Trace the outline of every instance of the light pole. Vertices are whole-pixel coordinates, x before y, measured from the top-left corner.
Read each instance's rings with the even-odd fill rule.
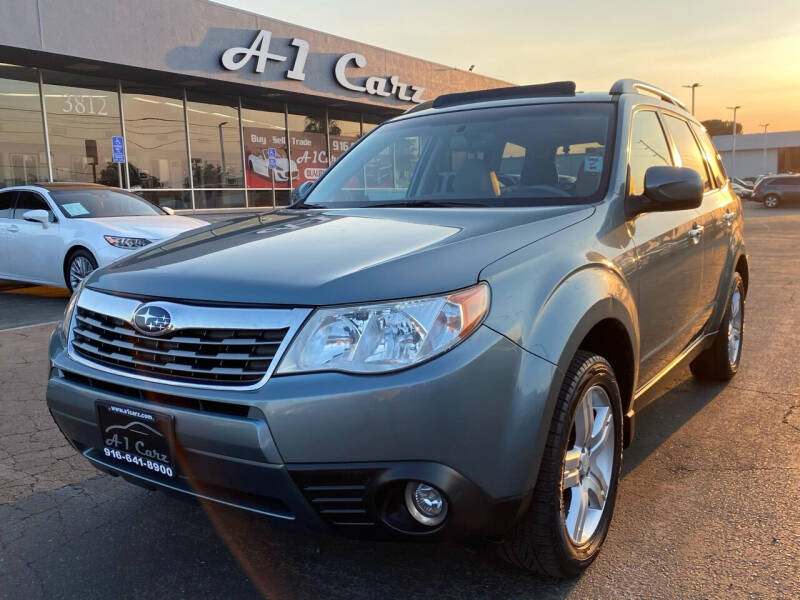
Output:
[[[682,85],[682,87],[691,89],[691,112],[694,116],[695,112],[695,91],[697,87],[702,87],[702,85],[698,83],[691,83],[693,84]]]
[[[732,158],[731,177],[736,177],[736,118],[737,110],[742,107],[738,105],[730,107],[725,107],[728,109],[733,111],[732,134]]]
[[[762,169],[762,174],[766,174],[767,172],[767,130],[769,123],[759,124],[759,126],[764,128],[763,139],[763,146]]]

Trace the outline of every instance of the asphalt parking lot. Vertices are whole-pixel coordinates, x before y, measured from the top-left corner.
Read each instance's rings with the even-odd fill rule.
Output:
[[[0,295],[0,367],[0,598],[200,597],[205,598],[559,598],[800,598],[800,375],[796,355],[800,342],[800,209],[767,210],[747,202],[744,221],[751,266],[742,370],[729,385],[697,383],[684,366],[651,392],[657,399],[638,417],[635,443],[626,453],[614,521],[603,552],[593,566],[577,581],[555,582],[524,574],[500,562],[484,547],[443,544],[378,543],[299,534],[253,516],[184,503],[96,472],[64,442],[45,408],[46,342],[53,325],[23,326],[57,319],[67,297],[48,290],[17,289]]]

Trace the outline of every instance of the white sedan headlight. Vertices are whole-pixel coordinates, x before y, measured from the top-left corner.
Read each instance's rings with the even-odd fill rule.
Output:
[[[118,248],[128,249],[139,248],[147,245],[151,243],[149,239],[141,238],[124,237],[105,235],[104,238],[109,244]]]
[[[277,369],[277,374],[286,374],[317,371],[341,371],[355,373],[380,373],[403,369],[431,358],[449,350],[471,334],[481,323],[488,312],[490,301],[489,286],[483,282],[472,287],[444,296],[426,297],[357,306],[318,309],[304,325]]]

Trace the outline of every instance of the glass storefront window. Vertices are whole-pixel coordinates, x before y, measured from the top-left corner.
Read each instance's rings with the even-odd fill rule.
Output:
[[[0,64],[0,187],[29,184],[49,180],[38,82],[38,72],[32,69],[5,64]]]
[[[288,118],[291,161],[291,170],[296,169],[296,175],[292,173],[292,186],[296,187],[307,181],[316,181],[328,165],[328,158],[325,109],[294,107],[290,105]]]
[[[273,189],[264,189],[260,190],[248,189],[249,206],[254,207],[273,207]],[[290,190],[275,189],[275,206],[288,206],[290,203]]]
[[[358,114],[335,111],[329,111],[328,120],[328,127],[330,142],[330,158],[332,162],[336,161],[349,147],[354,142],[361,136],[361,122]]]
[[[182,209],[192,209],[191,196],[190,190],[152,190],[138,189],[134,192],[152,203],[162,207],[167,207],[175,210]]]
[[[383,117],[375,115],[369,115],[365,114],[363,117],[363,134],[366,134],[370,132],[374,129],[381,123],[388,119],[388,117]]]
[[[245,206],[245,193],[243,189],[239,190],[234,189],[224,190],[209,190],[195,189],[194,193],[196,209],[233,208],[241,208]]]
[[[290,184],[291,166],[288,159],[288,148],[286,132],[284,105],[280,103],[263,103],[242,99],[242,129],[244,138],[246,182],[248,188],[272,188],[274,184],[275,189],[288,189]],[[274,168],[270,168],[270,156],[274,156]],[[253,204],[253,194],[249,194],[251,204]],[[271,195],[268,204],[272,204]],[[261,193],[257,197],[262,198]]]
[[[189,127],[192,174],[195,188],[211,188],[244,187],[241,144],[239,128],[238,101],[232,100],[225,104],[212,103],[211,99],[193,94],[188,97],[187,106]],[[218,102],[223,98],[215,97],[214,101]]]
[[[161,86],[123,83],[123,97],[129,173],[131,190],[160,188],[177,189],[190,187],[188,167],[183,104],[183,93],[178,90],[171,91]],[[180,208],[191,208],[190,200],[188,205]],[[172,204],[164,204],[173,208]]]
[[[120,187],[125,184],[120,178],[123,169],[112,161],[111,137],[121,135],[118,94],[116,81],[81,75],[49,71],[43,71],[43,87],[51,154],[53,165],[53,177],[55,181],[70,181],[91,182]]]

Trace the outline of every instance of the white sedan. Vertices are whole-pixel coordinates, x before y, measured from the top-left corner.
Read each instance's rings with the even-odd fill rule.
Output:
[[[197,219],[173,215],[169,209],[162,209],[134,194],[123,190],[92,184],[53,183],[0,189],[0,278],[74,289],[80,281],[95,269],[129,254],[136,249],[207,224]]]

